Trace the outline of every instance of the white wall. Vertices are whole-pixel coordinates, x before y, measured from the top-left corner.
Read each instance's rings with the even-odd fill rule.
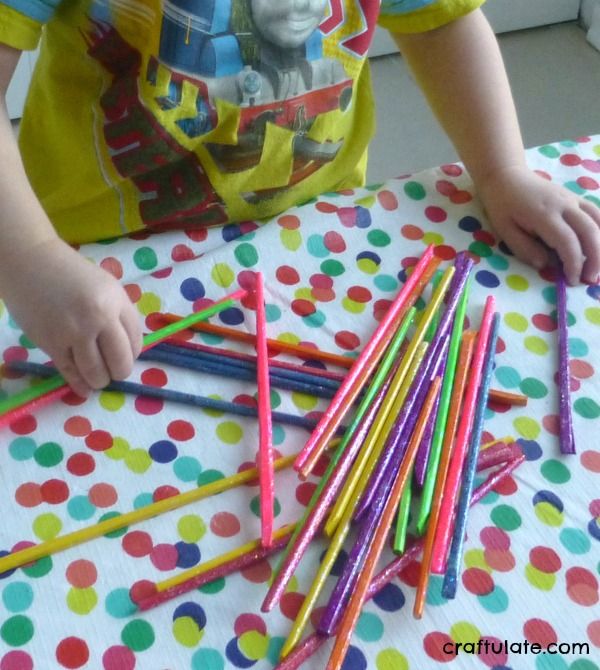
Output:
[[[587,28],[591,26],[592,15],[595,5],[600,7],[600,0],[582,0],[581,7],[581,12],[580,16],[582,24]]]

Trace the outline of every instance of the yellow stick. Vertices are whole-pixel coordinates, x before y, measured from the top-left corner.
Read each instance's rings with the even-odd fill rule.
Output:
[[[234,475],[214,481],[194,489],[159,501],[119,516],[110,518],[91,526],[74,531],[39,544],[7,555],[0,559],[0,573],[16,568],[44,557],[83,543],[109,533],[140,522],[241,485],[245,484],[258,476],[258,468],[251,468]],[[297,454],[277,459],[274,463],[274,470],[281,470],[292,464]]]

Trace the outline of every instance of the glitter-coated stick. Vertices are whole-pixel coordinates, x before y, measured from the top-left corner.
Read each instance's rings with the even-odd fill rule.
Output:
[[[556,284],[558,332],[558,349],[559,353],[558,368],[559,394],[559,440],[561,453],[567,455],[575,454],[575,447],[572,420],[572,416],[570,396],[570,383],[568,341],[567,305],[566,282],[564,272],[561,266],[558,273]]]

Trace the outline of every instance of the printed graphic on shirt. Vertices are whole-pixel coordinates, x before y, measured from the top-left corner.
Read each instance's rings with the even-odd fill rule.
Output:
[[[290,135],[281,147],[292,155],[280,157],[288,179],[274,179],[275,186],[264,186],[240,192],[245,202],[255,205],[289,189],[336,158],[344,142],[343,136],[324,137],[319,121],[331,113],[344,113],[352,103],[353,80],[339,58],[324,54],[324,39],[337,30],[343,35],[338,47],[357,61],[366,51],[379,9],[377,1],[357,0],[350,11],[338,0],[162,0],[158,53],[145,56],[120,36],[112,13],[136,11],[137,3],[129,1],[96,5],[88,35],[88,52],[113,78],[102,97],[103,129],[111,160],[119,175],[131,180],[140,193],[139,213],[146,226],[200,222],[209,225],[227,221],[226,206],[217,192],[219,179],[228,175],[248,175],[248,185],[258,168],[277,171],[278,165],[263,165],[272,155],[273,136]],[[352,18],[353,31],[344,33],[345,21]]]

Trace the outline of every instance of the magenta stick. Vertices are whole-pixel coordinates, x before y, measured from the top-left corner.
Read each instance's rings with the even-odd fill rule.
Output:
[[[367,594],[367,599],[371,599],[393,580],[409,563],[417,558],[423,549],[424,539],[420,538],[410,541],[404,554],[395,558],[372,579]],[[324,645],[331,637],[313,632],[281,662],[276,666],[275,670],[296,670]],[[525,459],[523,454],[508,463],[504,467],[493,473],[473,492],[470,504],[473,505],[477,503],[490,492],[500,482],[512,473]]]
[[[487,469],[509,461],[515,456],[513,449],[505,443],[499,442],[479,452],[477,463],[478,470]]]
[[[434,245],[429,245],[421,257],[399,293],[359,356],[352,366],[311,436],[300,453],[293,467],[300,471],[313,451],[321,449],[333,436],[344,415],[359,393],[362,387],[360,380],[366,380],[378,363],[379,357],[375,356],[376,351],[389,335],[394,323],[398,317],[405,304],[434,255]]]

